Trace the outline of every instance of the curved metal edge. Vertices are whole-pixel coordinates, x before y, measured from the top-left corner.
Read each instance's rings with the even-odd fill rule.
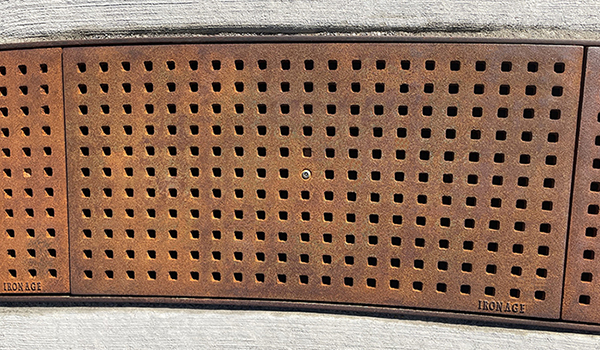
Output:
[[[600,46],[599,40],[538,39],[451,37],[431,37],[409,36],[364,34],[354,35],[330,33],[326,34],[299,34],[283,35],[261,34],[249,34],[245,35],[233,33],[231,34],[199,35],[187,37],[177,36],[138,37],[124,38],[98,39],[85,39],[50,41],[36,41],[17,43],[0,44],[0,50],[41,48],[60,47],[64,48],[69,47],[116,45],[141,45],[194,44],[209,43],[213,44],[224,43],[278,43],[282,42],[289,43],[321,42],[326,43],[344,42],[359,43],[373,42],[380,43],[459,43],[482,44],[524,44],[583,46]]]

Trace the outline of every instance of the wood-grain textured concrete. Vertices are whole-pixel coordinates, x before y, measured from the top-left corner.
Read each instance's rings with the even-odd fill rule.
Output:
[[[247,348],[270,349],[528,349],[596,349],[600,347],[600,336],[479,326],[453,325],[435,322],[355,316],[292,312],[148,308],[44,307],[18,308],[2,307],[0,311],[0,349],[183,349],[214,348],[243,349]]]
[[[0,2],[2,21],[0,25],[0,42],[8,43],[31,41],[164,35],[171,36],[188,36],[219,33],[319,33],[323,34],[371,32],[376,35],[407,35],[563,39],[600,39],[600,2],[595,0],[530,0],[526,1],[506,0],[330,0],[203,0],[197,1],[181,0],[9,0]]]

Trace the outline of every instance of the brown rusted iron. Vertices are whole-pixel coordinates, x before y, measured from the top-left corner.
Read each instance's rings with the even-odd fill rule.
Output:
[[[600,154],[599,150],[600,142],[600,103],[598,96],[598,91],[600,87],[600,49],[596,47],[588,49],[582,104],[579,137],[573,189],[573,199],[569,232],[567,261],[566,267],[562,318],[567,320],[600,323],[600,293],[598,289],[598,278],[600,270],[595,254],[600,251],[600,244],[597,236],[599,224],[600,186]]]
[[[319,301],[457,310],[518,316],[559,318],[582,55],[582,47],[525,45],[395,44],[238,44],[66,48],[64,52],[72,292],[81,295],[184,296]]]
[[[19,50],[0,52],[0,169],[0,187],[2,191],[0,203],[0,284],[0,293],[65,293],[69,291],[69,270],[66,189],[66,180],[61,53],[60,47],[51,49]]]

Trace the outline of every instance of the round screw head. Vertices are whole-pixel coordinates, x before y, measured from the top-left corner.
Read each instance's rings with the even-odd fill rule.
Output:
[[[310,178],[311,176],[311,172],[308,170],[303,170],[301,174],[302,178],[306,180]]]

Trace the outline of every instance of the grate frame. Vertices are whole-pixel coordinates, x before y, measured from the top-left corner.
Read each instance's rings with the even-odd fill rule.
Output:
[[[0,51],[0,122],[1,127],[0,146],[2,153],[0,160],[2,171],[0,182],[2,197],[0,204],[0,221],[2,250],[0,254],[0,279],[2,283],[1,294],[60,293],[69,293],[69,266],[65,148],[61,48]]]

